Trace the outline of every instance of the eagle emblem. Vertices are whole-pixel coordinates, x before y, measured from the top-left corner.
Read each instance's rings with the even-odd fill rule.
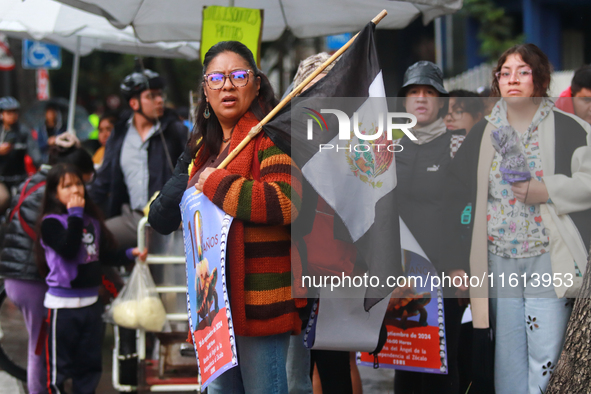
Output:
[[[368,184],[375,188],[382,188],[383,182],[377,179],[388,170],[392,164],[394,159],[394,153],[387,149],[390,141],[388,141],[384,132],[379,138],[373,141],[361,141],[357,138],[351,139],[360,142],[352,147],[350,141],[345,151],[347,154],[346,159],[353,174],[363,182]],[[372,122],[371,134],[377,134],[378,128]],[[361,129],[361,124],[360,122],[359,129],[363,135],[369,134],[365,129]]]

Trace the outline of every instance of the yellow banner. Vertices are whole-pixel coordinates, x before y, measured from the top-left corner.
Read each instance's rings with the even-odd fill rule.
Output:
[[[251,50],[258,66],[260,62],[260,51],[263,21],[263,10],[259,9],[254,9],[234,7],[212,6],[206,6],[203,10],[202,34],[200,51],[202,60],[209,49],[218,42],[225,41],[238,41],[244,44]]]

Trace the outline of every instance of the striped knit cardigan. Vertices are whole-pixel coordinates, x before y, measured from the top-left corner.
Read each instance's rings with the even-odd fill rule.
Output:
[[[296,308],[305,305],[306,300],[293,299],[291,295],[290,223],[297,217],[301,204],[302,187],[300,171],[289,156],[276,147],[268,137],[264,136],[260,142],[258,157],[260,165],[260,181],[253,180],[251,172],[254,157],[255,141],[250,142],[224,169],[219,169],[211,173],[204,184],[203,193],[217,206],[235,218],[229,233],[227,264],[230,290],[230,300],[235,330],[240,336],[263,336],[289,332],[298,333],[302,327]],[[234,128],[229,149],[234,150],[258,121],[252,113],[248,111]],[[195,162],[200,163],[192,167],[190,179],[199,167],[203,159],[198,153]]]

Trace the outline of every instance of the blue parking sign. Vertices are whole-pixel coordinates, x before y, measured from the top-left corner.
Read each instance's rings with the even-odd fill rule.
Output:
[[[344,45],[351,39],[352,35],[351,33],[345,33],[341,34],[328,36],[326,38],[326,49],[329,51],[335,51],[339,49]]]
[[[36,69],[40,68],[49,69],[57,69],[61,68],[61,47],[52,44],[42,43],[44,42],[23,39],[22,64],[23,68],[28,69]]]

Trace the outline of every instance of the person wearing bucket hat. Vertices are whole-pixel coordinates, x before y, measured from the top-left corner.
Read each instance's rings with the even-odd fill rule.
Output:
[[[406,92],[411,85],[428,85],[436,89],[442,96],[448,96],[448,92],[443,85],[443,74],[440,68],[435,64],[429,61],[419,61],[409,67],[406,71],[404,76],[403,85],[397,97],[405,97]]]
[[[0,109],[2,116],[2,121],[0,124],[0,214],[6,210],[10,202],[10,188],[19,184],[27,177],[27,169],[25,165],[25,158],[27,154],[30,158],[34,166],[39,167],[42,161],[42,157],[36,139],[31,130],[27,128],[19,122],[20,102],[13,97],[7,96],[0,99]]]
[[[438,66],[428,61],[419,61],[408,68],[398,95],[398,111],[413,114],[417,120],[416,126],[410,129],[417,140],[411,140],[407,135],[396,142],[404,148],[395,154],[398,184],[398,212],[439,274],[443,272],[449,277],[462,276],[466,273],[455,266],[453,261],[448,261],[442,253],[445,248],[441,240],[446,230],[444,215],[446,211],[444,196],[447,169],[464,136],[446,128],[443,118],[448,110],[448,93],[443,84],[443,74]],[[420,373],[397,370],[394,381],[394,392],[399,393],[440,393],[457,394],[459,390],[459,378],[457,364],[457,352],[461,320],[465,306],[460,304],[460,299],[453,298],[461,295],[467,288],[444,288],[444,302],[447,355],[447,364],[442,363],[441,367],[447,374]]]

